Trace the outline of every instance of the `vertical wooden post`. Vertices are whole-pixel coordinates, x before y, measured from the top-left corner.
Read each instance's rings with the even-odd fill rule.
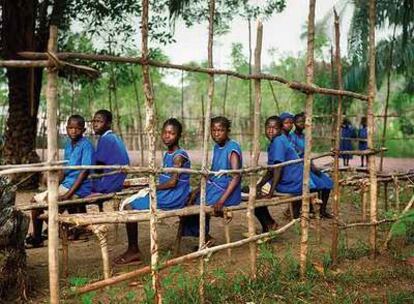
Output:
[[[181,110],[181,122],[183,126],[183,129],[186,130],[184,120],[184,72],[182,69],[181,74]],[[185,144],[186,140],[184,135],[182,139],[183,139],[183,144]],[[186,134],[186,132],[183,133]]]
[[[138,148],[140,152],[140,157],[141,161],[139,165],[144,166],[144,144],[142,128],[142,114],[141,112],[139,96],[137,84],[135,80],[135,75],[131,69],[132,81],[136,100],[138,117],[138,133],[139,131],[138,138]]]
[[[375,68],[376,68],[375,61],[376,54],[375,45],[376,8],[376,0],[370,0],[369,3],[369,80],[368,93],[367,120],[368,134],[367,138],[368,142],[368,149],[374,149],[374,111],[373,107],[375,100],[376,81]],[[370,184],[370,221],[372,225],[370,227],[370,241],[372,256],[376,257],[376,246],[377,228],[376,224],[377,220],[377,187],[376,164],[375,155],[371,153],[368,157],[369,180]]]
[[[206,168],[208,161],[208,143],[210,126],[211,110],[214,97],[214,74],[208,74],[208,96],[204,119],[203,147],[202,168]],[[206,185],[208,176],[203,175],[201,179],[200,200],[200,215],[199,246],[199,250],[205,246],[206,222],[205,208],[206,202]],[[209,15],[208,38],[208,67],[213,69],[213,36],[214,24],[215,4],[215,0],[209,0]],[[205,280],[204,281],[205,265],[204,260],[202,256],[200,259],[200,282],[199,289],[200,303],[205,303],[205,297],[204,299],[205,290],[204,286]]]
[[[388,211],[388,182],[384,182],[384,205],[385,211]]]
[[[312,123],[313,101],[313,94],[308,93],[306,98],[305,113],[306,118],[305,123],[305,146],[304,161],[303,184],[302,191],[304,198],[302,202],[301,229],[300,258],[300,272],[302,277],[304,277],[306,273],[306,269],[308,246],[309,218],[309,212],[310,200],[309,195],[310,191],[309,187],[310,183],[311,155],[312,147]],[[306,77],[306,83],[309,85],[313,85],[314,73],[314,42],[315,10],[316,0],[309,0],[308,29],[307,52]]]
[[[260,119],[261,99],[261,79],[255,79],[254,82],[255,98],[253,122],[253,142],[251,162],[251,167],[257,167],[258,163],[259,155]],[[249,194],[249,198],[247,212],[249,238],[255,235],[255,230],[254,207],[256,199],[256,191],[257,175],[250,176]],[[259,74],[261,70],[261,56],[262,46],[263,26],[261,21],[258,21],[257,26],[256,46],[254,54],[254,73]],[[251,275],[254,280],[256,277],[256,242],[249,243],[250,255],[250,261]]]
[[[339,158],[340,138],[340,134],[342,115],[342,96],[337,96],[338,99],[334,133],[334,141],[335,145],[334,150],[335,151],[334,158],[334,169],[333,173],[334,177],[333,206],[333,212],[334,218],[332,235],[331,254],[332,262],[335,266],[337,262],[338,252],[339,230],[339,206],[340,202],[339,167]],[[342,69],[341,57],[340,48],[340,36],[339,17],[334,9],[335,21],[334,20],[335,33],[335,63],[337,71],[337,81],[339,90],[343,90]]]
[[[143,63],[142,67],[143,77],[143,87],[145,96],[146,114],[146,130],[148,138],[149,162],[149,166],[151,169],[155,169],[156,150],[155,143],[155,132],[154,127],[155,123],[153,90],[151,84],[150,73],[150,69],[147,63],[149,58],[148,41],[148,26],[149,4],[149,0],[142,0],[142,19],[141,24],[142,46],[142,55]],[[157,223],[157,216],[156,211],[157,207],[156,188],[156,176],[152,172],[149,179],[150,193],[150,231],[151,265],[152,285],[155,297],[154,302],[157,303],[162,303],[161,289],[161,285],[159,273],[157,269],[159,257],[158,254],[158,239],[156,223]]]
[[[51,304],[59,303],[59,268],[58,247],[59,243],[58,230],[58,207],[57,202],[58,198],[59,174],[57,171],[50,171],[47,178],[48,194],[48,253],[49,275],[50,301]],[[58,72],[55,68],[51,67],[47,69],[47,87],[46,91],[47,109],[47,128],[48,132],[47,141],[47,156],[48,162],[58,161],[57,115],[57,98]],[[50,32],[48,44],[48,52],[53,53],[57,52],[57,43],[58,29],[53,24],[50,28]]]
[[[365,182],[364,182],[361,187],[361,192],[362,210],[362,221],[365,222],[367,217],[367,201],[368,195],[367,188]]]
[[[226,75],[225,85],[223,97],[223,108],[222,110],[223,116],[226,116],[226,103],[228,87],[229,77],[230,76]]]

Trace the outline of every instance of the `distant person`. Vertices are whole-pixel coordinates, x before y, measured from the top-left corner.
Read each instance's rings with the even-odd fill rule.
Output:
[[[222,116],[218,116],[211,119],[210,130],[211,137],[215,143],[213,150],[211,169],[213,171],[236,169],[242,168],[242,151],[239,143],[230,138],[231,124],[230,120]],[[214,211],[216,215],[220,214],[224,206],[231,206],[240,204],[241,200],[241,174],[233,174],[213,175],[208,178],[206,189],[206,206],[214,206]],[[184,217],[182,235],[185,236],[199,236],[199,215]],[[210,246],[214,244],[214,240],[209,233],[210,216],[206,216],[206,245]],[[200,187],[193,191],[190,200],[190,204],[200,204]]]
[[[361,118],[360,127],[358,131],[358,138],[363,140],[359,140],[358,145],[358,149],[362,151],[362,150],[366,150],[368,149],[367,138],[368,133],[367,126],[367,120],[366,116]],[[366,155],[362,155],[360,156],[361,160],[361,167],[364,167],[364,159],[366,160],[365,165],[366,166],[368,162],[368,156]]]
[[[183,208],[188,200],[190,193],[190,176],[186,173],[164,173],[159,175],[159,184],[156,186],[157,208],[165,210],[178,209]],[[179,142],[182,132],[182,125],[176,118],[170,118],[164,122],[162,129],[161,137],[164,144],[168,150],[164,153],[163,164],[163,168],[190,168],[191,164],[190,159],[186,151],[180,147]],[[114,263],[120,265],[135,262],[141,262],[140,256],[140,252],[138,244],[138,223],[127,223],[126,226],[128,241],[128,247],[126,251],[114,260]],[[121,210],[145,210],[150,208],[149,188],[146,188],[122,202],[121,206]]]
[[[340,151],[352,151],[354,150],[352,142],[353,138],[355,138],[355,132],[354,128],[351,123],[347,118],[344,118],[341,127]],[[343,165],[345,166],[349,166],[349,160],[353,158],[352,154],[340,154],[340,156],[343,160]]]
[[[85,119],[79,115],[71,115],[68,120],[66,128],[69,139],[65,145],[64,150],[64,160],[68,161],[67,166],[95,165],[94,154],[94,148],[91,142],[83,136],[85,130]],[[87,178],[90,170],[76,170],[66,169],[63,172],[60,182],[58,196],[59,201],[85,197],[91,194],[92,188],[92,182]],[[43,221],[38,218],[44,211],[37,209],[32,210],[31,217],[33,225],[33,233],[26,238],[26,245],[33,247],[43,247],[42,231]],[[42,203],[47,202],[47,198],[48,190],[35,195],[32,199],[32,203]],[[67,207],[69,213],[74,213],[78,210],[77,207]]]
[[[95,156],[97,165],[129,165],[130,163],[127,150],[121,138],[111,130],[113,116],[111,112],[106,110],[98,110],[94,116],[92,122],[94,133],[99,136],[96,148],[96,152]],[[93,193],[111,193],[121,191],[123,188],[123,184],[126,177],[126,173],[120,173],[116,174],[103,176],[93,181]],[[108,173],[112,171],[112,169],[106,169],[102,170],[95,170],[96,173]]]

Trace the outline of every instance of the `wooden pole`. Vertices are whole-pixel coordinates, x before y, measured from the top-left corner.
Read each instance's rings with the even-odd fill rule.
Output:
[[[49,276],[50,299],[50,303],[54,304],[59,303],[59,265],[58,248],[59,244],[58,227],[58,207],[57,202],[58,198],[59,176],[58,171],[50,171],[47,178],[48,194],[48,254]],[[54,68],[48,68],[47,73],[47,86],[46,90],[47,112],[47,128],[48,132],[47,141],[48,145],[47,150],[47,154],[48,162],[58,161],[58,145],[57,122],[57,99],[58,71]],[[48,44],[48,51],[54,54],[57,50],[57,45],[58,29],[53,24],[50,28],[50,32]]]
[[[308,93],[305,106],[305,118],[306,116],[305,125],[305,145],[304,162],[303,183],[302,192],[304,196],[308,195],[310,191],[309,187],[310,183],[311,156],[312,146],[312,123],[313,101],[313,94]],[[306,81],[307,85],[312,85],[314,77],[314,36],[315,32],[314,28],[315,24],[315,4],[316,0],[309,0],[308,28],[307,53],[306,76]],[[309,211],[310,199],[306,198],[302,202],[301,229],[300,258],[300,272],[303,278],[306,274],[306,269],[308,246],[309,218]]]
[[[141,108],[137,84],[135,80],[135,75],[133,71],[134,70],[131,70],[133,86],[135,95],[137,108],[138,118],[138,141],[140,153],[140,165],[144,167],[144,144],[142,128],[142,117]]]
[[[261,80],[254,80],[255,100],[253,122],[253,141],[251,163],[251,167],[256,167],[258,164],[259,154],[260,120],[261,98]],[[249,237],[255,236],[255,225],[254,212],[256,197],[256,191],[257,175],[252,175],[250,178],[249,193],[249,197],[247,213],[248,227]],[[261,67],[261,54],[262,48],[263,26],[260,20],[257,24],[256,46],[254,54],[254,67],[255,73],[260,73]],[[249,243],[250,255],[250,264],[252,278],[256,279],[256,243]]]
[[[186,130],[185,126],[184,117],[184,71],[181,71],[181,110],[181,122],[183,126],[183,129]],[[185,137],[185,136],[182,137],[184,146],[186,142]],[[186,132],[183,133],[186,134]]]
[[[387,89],[384,112],[383,132],[382,137],[381,143],[381,147],[385,147],[386,137],[387,124],[388,116],[388,112],[389,102],[391,90],[390,86],[391,82],[391,73],[393,58],[393,54],[395,38],[396,30],[396,23],[394,26],[392,38],[390,48],[388,65],[387,74]],[[382,150],[380,160],[380,166],[379,170],[383,172],[383,163],[384,153]]]
[[[375,68],[376,68],[375,61],[376,52],[375,47],[375,37],[376,15],[376,0],[370,0],[369,3],[369,84],[368,89],[367,118],[368,134],[367,138],[368,142],[368,149],[374,149],[374,131],[375,126],[374,115],[374,110],[373,108],[375,100],[376,81]],[[368,163],[370,187],[370,219],[371,223],[375,223],[377,220],[377,187],[376,164],[375,155],[368,155]],[[375,224],[370,227],[370,242],[372,255],[375,259],[376,253],[376,246],[377,228]]]
[[[340,137],[341,128],[342,112],[342,96],[338,96],[337,110],[336,114],[334,134],[334,141],[335,145],[334,150],[335,151],[334,158],[334,163],[333,165],[334,169],[333,176],[334,174],[333,205],[333,212],[334,218],[332,236],[331,252],[332,264],[335,265],[337,264],[338,252],[339,230],[338,224],[339,218],[340,190],[339,177],[339,159]],[[339,17],[334,9],[335,21],[334,20],[335,35],[335,62],[337,73],[337,83],[339,89],[343,89],[342,70],[341,56],[340,47],[340,30]]]
[[[156,186],[156,178],[155,174],[151,174],[149,178],[150,194],[150,240],[152,287],[154,291],[154,303],[162,303],[161,290],[161,282],[158,270],[158,262],[159,258],[158,253],[158,239],[156,223],[157,223],[157,216],[156,211],[157,207]],[[146,114],[146,130],[148,138],[149,162],[149,167],[155,169],[156,150],[155,133],[154,127],[155,123],[154,108],[154,99],[150,76],[149,64],[142,64],[143,82],[143,87],[145,96]],[[142,16],[141,25],[142,47],[142,57],[146,63],[149,57],[148,40],[148,32],[149,28],[148,24],[149,20],[149,0],[142,0]]]
[[[214,75],[209,73],[208,80],[208,96],[205,113],[203,141],[203,147],[202,168],[206,168],[208,161],[208,144],[211,112],[214,95]],[[205,228],[206,220],[205,210],[206,200],[206,192],[207,176],[202,176],[201,180],[200,201],[200,211],[199,250],[203,249],[205,245],[206,227]],[[215,4],[215,0],[209,0],[209,14],[208,37],[208,67],[213,69],[213,38],[214,24]],[[205,282],[204,278],[205,274],[205,266],[204,259],[200,258],[200,282],[199,289],[200,303],[205,303]]]
[[[228,83],[229,79],[228,75],[226,75],[225,85],[223,97],[223,108],[222,110],[223,116],[226,116],[226,103],[228,87]]]
[[[274,91],[274,89],[272,84],[269,80],[268,82],[272,95],[274,101],[276,106],[278,116],[281,113],[278,100]]]

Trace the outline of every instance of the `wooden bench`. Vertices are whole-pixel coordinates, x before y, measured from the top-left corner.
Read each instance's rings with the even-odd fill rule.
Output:
[[[57,219],[61,225],[71,225],[87,227],[90,230],[97,236],[101,250],[103,265],[104,279],[109,278],[111,272],[108,251],[107,232],[108,234],[107,224],[133,223],[146,222],[150,220],[150,214],[148,210],[140,211],[129,211],[104,212],[81,214],[60,214]],[[161,219],[173,217],[180,217],[199,214],[200,206],[191,206],[180,209],[164,211],[159,209],[156,215],[157,219]],[[275,197],[271,199],[260,199],[255,202],[255,207],[268,206],[274,206],[291,203],[292,202],[302,200],[303,196],[288,197],[284,196],[282,197]],[[234,211],[246,210],[249,205],[245,202],[240,203],[242,204],[223,208],[223,212],[225,221],[225,234],[226,242],[230,244],[230,234],[227,220],[231,217]],[[68,255],[67,242],[63,242],[63,252],[64,274],[67,274]],[[311,198],[311,203],[315,205],[315,210],[318,215],[320,202],[317,198],[317,193],[312,193],[308,196]],[[213,214],[213,208],[206,205],[205,210],[206,214]],[[319,236],[320,228],[319,216],[317,216],[317,233]],[[227,252],[231,255],[231,250]],[[179,243],[182,241],[180,237]],[[178,251],[176,247],[174,251]]]

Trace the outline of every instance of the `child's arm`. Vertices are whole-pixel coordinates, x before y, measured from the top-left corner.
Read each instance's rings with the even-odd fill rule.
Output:
[[[241,178],[240,174],[234,174],[233,177],[226,190],[221,197],[218,202],[215,203],[214,208],[214,212],[216,213],[220,212],[223,207],[225,202],[235,189],[239,183]],[[236,152],[232,152],[230,157],[230,161],[231,169],[239,169],[240,167],[240,160],[239,156]]]
[[[262,191],[261,193],[262,188],[268,181],[272,179],[273,175],[273,173],[274,169],[270,168],[266,171],[265,175],[260,179],[260,180],[256,186],[256,194],[257,198],[260,198],[262,195]]]
[[[271,186],[268,194],[266,197],[266,198],[270,198],[272,197],[277,185],[279,182],[281,177],[282,169],[281,167],[275,167],[277,168],[273,168],[272,177],[273,175]]]
[[[81,171],[77,178],[68,192],[67,192],[63,195],[59,196],[58,199],[60,201],[67,200],[71,198],[79,188],[84,181],[87,177],[89,173],[89,170],[84,170],[86,171]]]
[[[171,177],[167,182],[157,185],[156,189],[159,190],[165,190],[170,189],[176,187],[179,179],[179,173],[173,173],[171,176]],[[173,163],[173,167],[176,168],[182,168],[182,167],[185,162],[185,158],[179,155],[178,155],[174,158]]]

